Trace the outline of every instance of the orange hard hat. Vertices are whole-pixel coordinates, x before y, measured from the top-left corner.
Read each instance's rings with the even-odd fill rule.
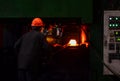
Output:
[[[44,26],[43,22],[41,18],[34,18],[31,24],[31,26],[36,26],[36,27],[40,26]]]

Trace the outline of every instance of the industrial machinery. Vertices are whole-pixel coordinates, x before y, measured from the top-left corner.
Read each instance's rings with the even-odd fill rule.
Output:
[[[104,40],[103,43],[103,54],[104,62],[107,67],[104,66],[104,75],[107,75],[120,74],[120,11],[116,11],[114,10],[112,11],[104,11],[104,25],[103,40]]]
[[[80,23],[72,22],[74,23],[69,22],[71,23],[63,23],[59,25],[60,24],[56,24],[52,25],[50,24],[49,28],[48,26],[48,31],[46,35],[47,36],[46,40],[50,43],[55,44],[53,43],[57,43],[63,46],[80,46],[84,44],[85,44],[87,48],[89,43],[88,42],[89,38],[87,28],[88,30],[88,26],[86,24],[82,25]],[[73,43],[75,44],[70,44]]]
[[[55,44],[55,43],[59,44],[57,49],[57,46],[53,52],[52,61],[54,65],[53,66],[58,69],[59,69],[59,72],[53,71],[56,73],[55,76],[60,75],[58,74],[65,75],[66,79],[69,81],[69,80],[78,81],[78,80],[83,81],[89,81],[89,50],[88,45],[89,47],[89,43],[88,30],[87,32],[88,26],[86,24],[82,25],[80,24],[82,23],[70,22],[71,19],[68,19],[70,20],[66,23],[60,22],[58,22],[62,24],[61,25],[59,24],[50,25],[50,30],[48,27],[47,41],[50,43]]]

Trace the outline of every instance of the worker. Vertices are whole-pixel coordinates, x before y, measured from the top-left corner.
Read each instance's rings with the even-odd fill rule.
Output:
[[[41,68],[42,56],[46,56],[43,54],[47,54],[46,51],[47,53],[49,49],[50,51],[51,46],[49,45],[45,39],[44,32],[43,34],[44,29],[44,25],[45,26],[41,18],[34,18],[31,24],[31,26],[32,30],[29,32],[25,34],[19,39],[18,40],[15,44],[14,49],[15,47],[15,53],[19,54],[16,56],[19,58],[17,58],[18,77],[18,81],[36,81],[40,73]]]

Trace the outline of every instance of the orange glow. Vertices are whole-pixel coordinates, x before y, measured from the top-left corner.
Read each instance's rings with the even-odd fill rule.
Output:
[[[87,39],[85,32],[84,33],[83,29],[81,29],[81,44],[79,45],[85,44],[87,48],[89,44],[88,43],[87,41],[86,43]]]
[[[55,42],[55,39],[53,37],[49,36],[47,36],[46,39],[47,42],[51,44]]]
[[[68,44],[68,46],[78,46],[77,41],[75,39],[71,39]]]

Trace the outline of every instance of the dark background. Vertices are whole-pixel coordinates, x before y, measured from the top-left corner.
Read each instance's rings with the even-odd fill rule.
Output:
[[[117,81],[115,76],[104,76],[103,73],[103,64],[101,63],[103,54],[102,52],[103,50],[102,46],[103,36],[103,11],[106,10],[114,10],[119,9],[119,0],[38,0],[40,1],[34,0],[1,0],[0,3],[0,15],[1,21],[0,21],[2,24],[2,18],[20,18],[25,17],[23,18],[36,17],[80,17],[82,18],[82,22],[85,23],[90,24],[90,38],[91,42],[90,55],[90,65],[91,73],[90,75],[91,81]],[[4,25],[0,24],[0,46],[2,50],[4,40],[2,40],[3,36],[3,27],[5,27]],[[95,56],[98,54],[99,54],[100,61],[99,59]],[[17,27],[20,24],[16,24]],[[18,31],[13,31],[16,32]],[[12,42],[11,40],[10,42]],[[2,57],[1,59],[3,59]],[[6,75],[5,73],[4,75]],[[19,33],[18,34],[19,36]]]
[[[92,0],[14,0],[10,1],[12,0],[3,1],[1,0],[0,3],[0,17],[34,17],[38,16],[43,17],[82,17],[85,22],[92,22]]]

